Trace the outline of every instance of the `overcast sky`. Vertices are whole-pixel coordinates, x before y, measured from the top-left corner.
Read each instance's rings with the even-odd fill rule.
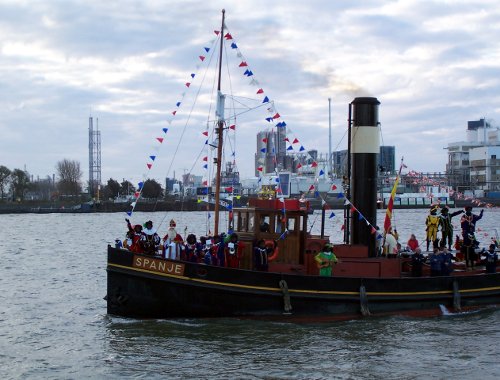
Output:
[[[128,179],[135,183],[145,174],[159,180],[191,170],[196,174],[204,174],[199,158],[203,148],[203,130],[207,124],[208,96],[197,95],[208,67],[210,52],[203,63],[199,58],[215,37],[214,30],[220,29],[221,9],[226,8],[226,24],[258,83],[288,126],[292,137],[308,150],[328,151],[328,98],[332,98],[333,149],[346,149],[347,105],[357,96],[373,96],[379,99],[382,145],[396,145],[396,162],[403,156],[409,169],[425,172],[445,171],[448,143],[464,140],[467,121],[484,117],[498,127],[500,119],[500,5],[493,1],[267,1],[46,1],[0,0],[0,164],[12,169],[25,167],[35,178],[54,174],[57,161],[65,159],[80,161],[85,181],[88,177],[88,116],[98,117],[102,143],[102,179]],[[251,121],[238,120],[235,146],[236,162],[243,177],[253,176],[257,132],[266,128],[266,109],[260,109]],[[236,85],[243,87],[241,94],[260,100],[248,79],[234,63],[235,73],[223,81],[224,92],[239,94]],[[146,169],[150,154],[158,157],[151,170]],[[203,107],[198,111],[187,102],[195,100]],[[236,51],[227,50],[227,55],[237,60]],[[155,137],[165,137],[161,145]],[[192,87],[184,86],[192,78]]]

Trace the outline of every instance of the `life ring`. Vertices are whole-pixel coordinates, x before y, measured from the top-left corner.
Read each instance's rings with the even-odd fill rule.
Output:
[[[277,244],[278,243],[273,240],[265,240],[265,244],[266,248],[270,248],[273,249],[273,253],[272,255],[268,257],[268,261],[273,261],[278,258],[279,253],[279,249]]]

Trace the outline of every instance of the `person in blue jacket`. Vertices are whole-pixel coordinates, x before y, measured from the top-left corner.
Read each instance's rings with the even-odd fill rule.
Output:
[[[444,258],[442,254],[439,250],[438,248],[434,248],[433,252],[429,257],[430,271],[430,275],[434,277],[435,276],[440,276],[442,275],[442,271],[444,260]]]

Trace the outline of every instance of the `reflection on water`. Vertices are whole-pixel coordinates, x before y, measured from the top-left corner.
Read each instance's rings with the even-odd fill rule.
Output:
[[[486,379],[500,377],[498,340],[500,336],[500,311],[494,308],[475,313],[466,313],[429,319],[417,319],[398,317],[360,319],[353,321],[308,325],[231,319],[135,320],[107,316],[103,297],[106,291],[106,246],[125,233],[126,228],[123,214],[48,214],[44,215],[0,215],[0,224],[10,227],[0,229],[0,253],[2,260],[0,283],[0,377],[5,378],[104,378],[140,377],[155,378],[288,378],[308,379],[321,378],[470,378],[479,374]],[[198,235],[206,233],[206,214],[196,213],[135,213],[133,222],[138,223],[150,219],[165,233],[167,226],[162,220],[176,219],[179,232],[184,232],[184,226]],[[396,210],[396,226],[404,242],[413,231],[421,241],[424,235],[426,210]],[[498,210],[486,210],[484,218],[478,223],[483,240],[489,240],[500,219]],[[342,241],[341,219],[336,217],[327,221],[326,232],[336,242]],[[314,222],[315,214],[309,222],[313,233],[319,233],[320,221]],[[383,222],[382,211],[377,218]],[[12,230],[20,232],[12,237]]]

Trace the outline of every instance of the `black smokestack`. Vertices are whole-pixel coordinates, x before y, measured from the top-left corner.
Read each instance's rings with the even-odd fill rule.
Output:
[[[377,196],[377,156],[380,150],[378,112],[379,101],[372,97],[359,97],[352,100],[353,112],[351,134],[351,153],[352,157],[351,174],[351,201],[364,218],[360,218],[358,212],[353,215],[351,221],[351,243],[368,246],[370,256],[375,256],[375,245],[376,235],[371,233],[371,227],[366,223],[365,218],[371,225],[376,226]]]

